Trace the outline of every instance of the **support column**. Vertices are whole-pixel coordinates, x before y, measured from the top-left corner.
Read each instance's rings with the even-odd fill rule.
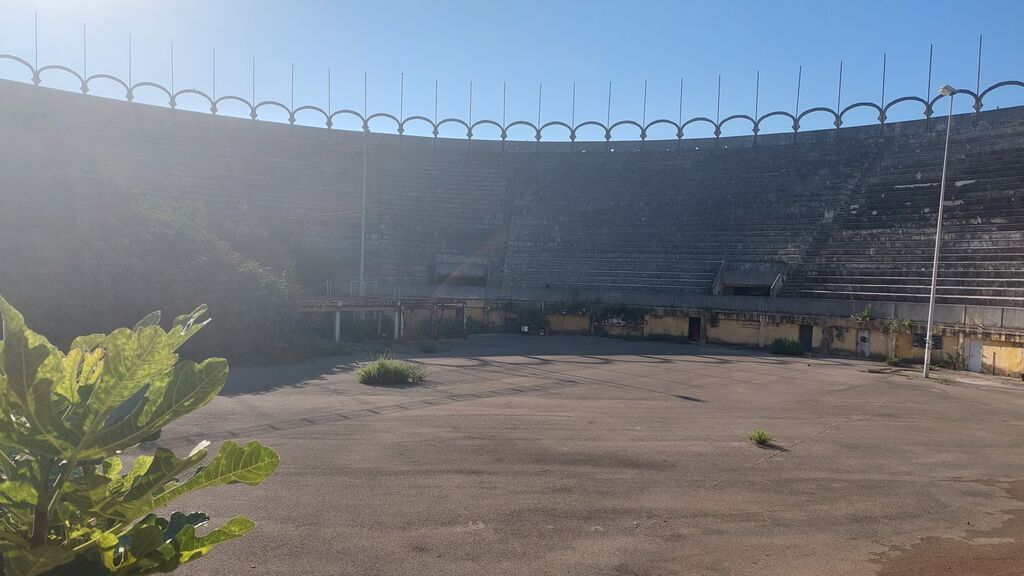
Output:
[[[341,334],[341,310],[336,308],[334,315],[334,342],[340,342]]]

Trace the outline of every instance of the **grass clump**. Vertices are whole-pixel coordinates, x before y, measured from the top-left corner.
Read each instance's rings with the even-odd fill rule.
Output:
[[[770,351],[775,354],[781,355],[802,356],[805,352],[799,340],[793,337],[780,337],[773,340],[769,347]]]
[[[422,382],[426,376],[426,369],[421,365],[395,360],[386,355],[382,355],[373,361],[358,369],[355,374],[358,381],[363,384],[380,386],[399,385]]]
[[[760,446],[764,446],[770,444],[773,438],[769,432],[761,429],[756,429],[748,433],[747,437],[750,441]]]

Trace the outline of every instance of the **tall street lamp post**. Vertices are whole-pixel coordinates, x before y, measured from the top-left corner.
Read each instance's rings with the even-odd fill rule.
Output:
[[[949,98],[949,110],[947,116],[947,125],[938,211],[931,284],[927,320],[923,375],[926,379],[929,375],[933,343],[932,341],[933,317],[936,296],[937,280],[940,256],[941,238],[945,190],[946,186],[950,136],[953,110],[953,97],[957,91],[953,86],[945,85],[939,90],[939,94]]]

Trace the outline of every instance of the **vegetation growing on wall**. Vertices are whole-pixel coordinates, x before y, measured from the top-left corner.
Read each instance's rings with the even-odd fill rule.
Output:
[[[310,339],[295,306],[301,292],[289,276],[272,270],[238,253],[210,231],[203,219],[180,207],[153,202],[136,194],[114,192],[69,205],[65,197],[56,193],[47,207],[18,198],[6,198],[0,216],[0,290],[59,344],[66,345],[78,334],[114,329],[161,306],[178,314],[189,311],[191,302],[206,301],[218,321],[209,327],[202,342],[188,346],[188,353],[214,354],[245,362],[278,361],[325,349],[325,344]]]
[[[541,306],[530,303],[506,302],[502,304],[501,308],[508,316],[508,320],[514,328],[514,331],[518,331],[519,327],[525,325],[530,327],[531,332],[548,329],[548,321],[546,313]]]
[[[601,305],[596,307],[595,318],[596,322],[601,323],[636,324],[641,324],[651,309],[639,306],[615,305]]]
[[[805,350],[797,338],[791,337],[780,337],[773,340],[769,347],[770,351],[775,354],[782,355],[800,356],[804,354]]]
[[[243,446],[226,441],[211,460],[204,442],[183,458],[161,447],[152,455],[137,455],[129,466],[122,462],[121,452],[158,436],[163,427],[213,400],[227,379],[228,364],[224,359],[212,358],[199,363],[179,360],[175,351],[207,324],[199,319],[206,307],[175,319],[169,332],[161,329],[159,312],[147,315],[132,328],[74,338],[66,354],[27,326],[21,314],[0,297],[3,337],[0,347],[0,410],[6,417],[0,421],[0,549],[4,576],[69,575],[144,575],[171,571],[206,554],[216,545],[243,535],[255,525],[240,515],[215,528],[196,531],[210,519],[201,512],[156,515],[183,495],[198,489],[227,484],[259,484],[276,470],[280,460],[274,451],[254,441]]]

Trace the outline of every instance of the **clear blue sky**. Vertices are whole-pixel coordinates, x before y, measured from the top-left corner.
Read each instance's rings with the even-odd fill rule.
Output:
[[[883,52],[888,54],[886,97],[926,94],[945,82],[975,89],[978,35],[985,35],[981,85],[1008,79],[1024,79],[1024,4],[1021,0],[848,1],[746,1],[660,2],[523,0],[345,1],[79,0],[6,0],[0,11],[0,51],[33,58],[33,13],[39,12],[39,61],[82,68],[82,25],[87,27],[89,72],[128,76],[128,33],[133,33],[133,79],[170,83],[169,43],[175,42],[175,87],[213,88],[212,53],[217,52],[217,94],[251,94],[251,58],[256,57],[256,99],[290,100],[290,65],[295,62],[295,104],[327,105],[327,68],[332,68],[332,106],[362,108],[364,70],[368,75],[369,111],[399,112],[399,75],[405,73],[404,113],[433,116],[435,77],[439,80],[439,116],[468,116],[469,82],[473,81],[473,119],[502,117],[502,81],[507,81],[507,118],[536,120],[538,84],[543,83],[542,121],[570,118],[572,84],[576,82],[576,120],[606,118],[608,81],[613,83],[611,120],[642,117],[644,79],[648,79],[647,118],[677,118],[680,76],[684,83],[683,116],[716,115],[717,76],[722,75],[721,115],[753,113],[755,71],[760,70],[760,111],[794,109],[798,66],[803,66],[800,108],[836,105],[839,62],[844,61],[842,104],[880,98]],[[985,103],[992,107],[1024,104],[1024,89],[1010,88]],[[9,63],[0,63],[0,77],[26,79],[26,75]],[[935,44],[932,87],[927,87],[928,44]],[[917,107],[895,108],[891,120],[919,115]],[[822,115],[808,118],[805,127],[827,127],[831,120]],[[44,79],[47,85],[78,88],[55,74]],[[866,123],[874,116],[866,109],[848,122]],[[778,118],[766,131],[788,130],[788,121]],[[707,136],[710,129],[692,127],[687,136]],[[112,86],[96,86],[96,94],[117,94]],[[737,123],[726,133],[748,133],[748,127]],[[241,108],[224,107],[224,114],[247,115]],[[319,123],[317,116],[301,116],[301,123]],[[615,137],[630,138],[636,135],[625,128]],[[203,109],[195,99],[182,106]],[[517,140],[531,135],[522,131],[513,134]],[[444,135],[462,135],[453,126]],[[650,137],[673,137],[669,130]],[[600,138],[595,130],[580,138]],[[161,100],[152,92],[143,101]]]

